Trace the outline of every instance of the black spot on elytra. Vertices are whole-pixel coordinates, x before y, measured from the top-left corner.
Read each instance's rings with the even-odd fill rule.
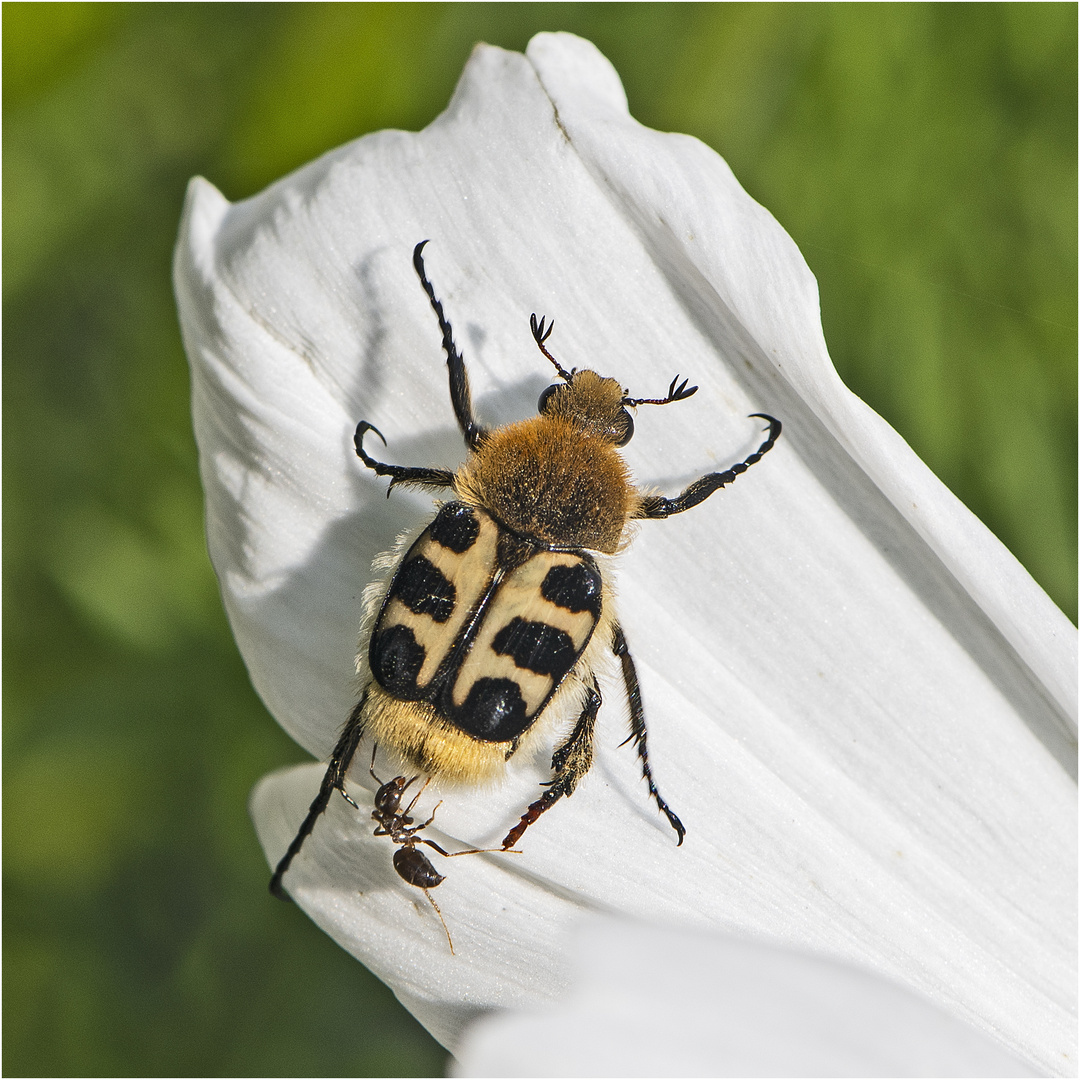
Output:
[[[463,503],[450,503],[443,508],[429,527],[428,534],[436,543],[458,554],[462,554],[473,546],[479,534],[479,522],[474,511]]]
[[[598,618],[601,610],[602,582],[598,568],[585,563],[579,563],[574,565],[556,565],[549,570],[541,585],[541,594],[550,602],[572,613],[589,611]]]
[[[390,597],[398,599],[415,614],[429,616],[437,623],[447,622],[453,612],[456,595],[455,587],[438,568],[423,556],[417,556],[402,565],[396,574],[389,593]]]
[[[493,651],[500,655],[510,656],[518,667],[543,675],[550,676],[559,681],[574,664],[577,654],[573,641],[566,632],[542,622],[527,621],[517,616],[495,635],[492,645]]]
[[[415,697],[417,693],[417,679],[425,659],[425,650],[416,640],[412,630],[408,627],[399,624],[390,627],[373,636],[369,651],[369,661],[374,679],[391,695],[406,699]]]
[[[466,700],[461,707],[453,709],[454,724],[462,730],[482,741],[509,741],[520,735],[529,725],[525,704],[518,686],[513,680],[502,678],[481,678],[474,682]]]

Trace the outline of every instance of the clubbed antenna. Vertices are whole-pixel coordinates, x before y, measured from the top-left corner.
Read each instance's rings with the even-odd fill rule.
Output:
[[[645,404],[663,405],[687,399],[699,390],[697,385],[687,388],[688,378],[679,383],[679,378],[677,374],[670,384],[667,396],[662,399],[645,399],[623,398],[621,405],[633,407]]]
[[[541,317],[538,323],[537,317],[534,312],[530,318],[530,324],[533,337],[544,356],[554,365],[560,377],[570,383],[573,374],[566,371],[545,347],[545,343],[552,333],[554,325],[554,319],[545,329],[546,317]]]

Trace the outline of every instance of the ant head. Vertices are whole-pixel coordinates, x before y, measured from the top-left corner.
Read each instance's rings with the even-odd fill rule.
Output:
[[[374,804],[377,811],[395,816],[399,813],[401,800],[406,789],[418,778],[414,777],[406,781],[404,776],[399,776],[380,786],[374,798]]]

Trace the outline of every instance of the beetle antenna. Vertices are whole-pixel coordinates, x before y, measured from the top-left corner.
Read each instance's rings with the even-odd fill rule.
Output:
[[[633,407],[645,404],[663,405],[687,399],[699,390],[697,385],[687,388],[688,379],[684,379],[679,384],[679,378],[677,374],[670,384],[667,396],[662,399],[645,399],[623,398],[622,405]]]
[[[545,343],[552,333],[554,325],[554,320],[545,326],[547,322],[546,317],[541,317],[538,323],[537,317],[534,312],[530,318],[530,324],[533,337],[544,356],[554,365],[560,377],[569,383],[573,375],[565,370],[546,348]]]

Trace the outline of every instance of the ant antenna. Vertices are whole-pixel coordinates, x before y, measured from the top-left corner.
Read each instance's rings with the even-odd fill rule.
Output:
[[[623,398],[621,405],[633,407],[645,404],[663,405],[686,399],[695,394],[699,387],[695,385],[687,389],[688,378],[678,384],[679,377],[677,374],[670,384],[667,396],[662,399],[645,399]]]
[[[534,312],[530,318],[530,326],[535,341],[543,354],[555,367],[560,377],[569,383],[572,379],[572,373],[566,371],[545,347],[545,343],[552,333],[554,325],[554,319],[545,329],[546,317],[541,317],[538,323],[537,317]]]
[[[431,781],[430,775],[428,778],[416,793],[403,813],[407,816],[412,811],[421,796]],[[413,777],[405,786],[406,788],[419,777]],[[442,800],[436,805],[435,810],[442,805]],[[434,809],[432,813],[432,819],[434,816]],[[404,787],[401,792],[404,792]]]

